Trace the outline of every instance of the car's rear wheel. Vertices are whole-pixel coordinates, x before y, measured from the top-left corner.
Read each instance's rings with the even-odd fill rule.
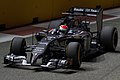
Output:
[[[11,53],[13,53],[15,55],[22,56],[26,56],[25,50],[26,44],[26,42],[24,38],[16,37],[14,37],[11,43],[10,52]]]
[[[118,33],[116,28],[114,27],[103,27],[101,33],[101,34],[100,38],[101,36],[100,40],[101,44],[104,48],[106,51],[115,51],[116,47],[117,47],[118,39]]]
[[[81,59],[82,61],[81,56],[81,47],[79,43],[77,42],[70,42],[67,47],[66,50],[66,54],[67,58],[71,60],[72,62],[70,63],[73,63],[69,66],[74,69],[78,69],[79,68],[81,64]]]

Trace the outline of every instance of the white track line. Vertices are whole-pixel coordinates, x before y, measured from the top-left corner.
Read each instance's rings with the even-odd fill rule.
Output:
[[[120,16],[115,17],[106,19],[103,19],[103,22],[112,20],[119,19],[120,17]],[[95,24],[97,22],[95,21],[93,22],[89,23],[91,24]]]
[[[119,19],[120,17],[120,16],[115,17],[106,19],[103,19],[103,22],[112,20]]]

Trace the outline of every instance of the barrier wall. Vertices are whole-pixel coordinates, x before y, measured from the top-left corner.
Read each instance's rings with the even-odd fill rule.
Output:
[[[6,29],[7,28],[10,28],[19,26],[32,23],[33,19],[35,20],[38,19],[40,21],[51,20],[49,19],[57,18],[61,16],[61,12],[68,10],[69,8],[74,6],[87,7],[91,7],[93,8],[97,6],[95,5],[101,5],[103,9],[110,8],[120,6],[120,0],[108,0],[110,1],[102,0],[58,0],[60,1],[56,0],[3,0],[1,1],[0,2],[0,27],[1,29],[1,25],[5,24]]]

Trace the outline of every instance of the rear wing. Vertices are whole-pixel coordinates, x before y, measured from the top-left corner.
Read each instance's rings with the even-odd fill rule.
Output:
[[[99,8],[83,8],[74,7],[70,8],[70,9],[71,10],[67,11],[73,14],[77,14],[78,12],[79,15],[88,16],[96,16],[102,12],[102,9],[101,8],[97,9]]]
[[[95,17],[96,19],[97,29],[98,37],[101,37],[99,36],[102,29],[103,17],[103,9],[99,7],[100,8],[83,8],[77,7],[73,7],[69,9],[70,10],[64,13],[62,13],[62,14],[70,16],[82,16]]]

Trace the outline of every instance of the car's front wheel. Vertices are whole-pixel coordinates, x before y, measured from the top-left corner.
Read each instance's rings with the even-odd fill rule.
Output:
[[[26,44],[26,42],[24,38],[18,37],[14,37],[11,43],[10,52],[11,53],[13,53],[15,55],[22,56],[26,56],[25,50]]]
[[[68,59],[70,59],[72,64],[71,65],[72,68],[74,69],[78,69],[79,68],[81,64],[81,59],[82,61],[81,57],[82,59],[81,54],[81,47],[79,43],[77,42],[70,42],[67,47],[66,50],[66,55]]]

